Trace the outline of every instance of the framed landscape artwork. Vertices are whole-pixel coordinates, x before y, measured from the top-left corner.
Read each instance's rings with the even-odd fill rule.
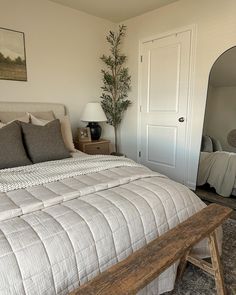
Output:
[[[0,79],[7,80],[27,81],[26,59],[25,46],[25,42],[24,33],[3,28],[0,28]]]

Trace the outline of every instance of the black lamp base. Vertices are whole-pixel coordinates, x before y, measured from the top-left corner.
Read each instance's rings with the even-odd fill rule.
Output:
[[[101,135],[102,129],[100,125],[99,126],[97,122],[89,122],[87,126],[88,127],[90,128],[91,135],[91,139],[94,140],[99,140]]]

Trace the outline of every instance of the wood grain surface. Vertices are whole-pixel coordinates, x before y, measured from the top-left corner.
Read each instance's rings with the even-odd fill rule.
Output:
[[[155,279],[159,275],[177,260],[187,256],[186,253],[197,243],[208,236],[228,218],[233,210],[216,204],[211,204],[164,234],[154,240],[144,247],[132,254],[127,258],[113,266],[70,294],[77,295],[124,295],[135,294]],[[222,273],[221,267],[219,269],[218,256],[214,261],[213,266],[218,270],[217,281],[219,282],[217,289],[221,289]],[[217,251],[214,244],[210,241],[211,246]],[[208,265],[204,265],[203,267],[211,267]]]

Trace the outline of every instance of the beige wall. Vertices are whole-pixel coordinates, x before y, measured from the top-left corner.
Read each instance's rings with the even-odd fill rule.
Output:
[[[98,58],[107,48],[104,37],[108,30],[115,27],[113,23],[56,4],[46,0],[0,0],[0,12],[1,26],[25,32],[26,37],[27,63],[29,82],[0,81],[0,100],[53,101],[65,103],[69,109],[74,127],[78,126],[81,109],[86,102],[97,99],[100,94],[101,79],[100,70],[102,66]],[[121,128],[122,151],[132,158],[136,159],[137,153],[138,70],[139,58],[139,41],[150,36],[162,33],[196,23],[197,29],[196,51],[193,96],[190,107],[193,115],[187,119],[191,133],[188,161],[189,167],[187,171],[188,176],[187,185],[194,187],[196,179],[205,106],[209,72],[214,62],[221,53],[236,44],[236,0],[181,0],[167,6],[131,19],[125,22],[128,27],[128,32],[123,51],[128,55],[129,60],[128,64],[132,78],[132,91],[129,97],[133,102],[126,115]]]
[[[0,101],[25,101],[58,102],[64,103],[68,107],[71,117],[74,129],[82,122],[79,121],[81,110],[87,101],[98,100],[101,93],[101,76],[100,71],[102,64],[99,58],[106,48],[105,37],[108,31],[115,26],[110,22],[46,0],[0,0],[0,26],[25,32],[28,76],[28,82],[6,81],[0,79]]]
[[[236,7],[236,0],[181,0],[162,8],[129,20],[124,23],[128,26],[128,33],[125,44],[124,51],[129,55],[129,61],[128,65],[132,76],[132,92],[129,97],[133,100],[133,106],[129,109],[124,121],[121,135],[122,139],[122,150],[130,157],[135,158],[137,149],[137,123],[138,81],[139,41],[153,35],[162,33],[193,24],[196,24],[197,28],[195,71],[193,79],[194,84],[193,93],[193,98],[190,107],[192,111],[192,116],[188,118],[188,122],[191,133],[189,153],[188,158],[187,185],[194,188],[196,181],[197,171],[203,122],[208,83],[208,78],[210,70],[214,62],[221,53],[232,46],[236,45],[236,19],[235,15]]]
[[[207,98],[207,103],[204,124],[204,134],[208,135],[220,140],[223,150],[236,152],[236,148],[230,146],[227,141],[227,135],[232,129],[236,129],[236,87],[210,87]]]

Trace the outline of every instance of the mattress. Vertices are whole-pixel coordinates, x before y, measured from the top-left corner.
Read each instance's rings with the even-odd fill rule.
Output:
[[[133,167],[122,166],[67,178],[35,186],[0,193],[1,202],[0,207],[0,295],[7,295],[66,294],[88,281],[111,266],[124,259],[134,252],[186,219],[204,207],[204,203],[192,192],[184,186],[141,166]],[[173,289],[176,275],[177,263],[175,263],[150,284],[138,293],[141,294],[160,294]],[[208,256],[207,242],[202,240],[194,249],[197,255],[204,257]]]

